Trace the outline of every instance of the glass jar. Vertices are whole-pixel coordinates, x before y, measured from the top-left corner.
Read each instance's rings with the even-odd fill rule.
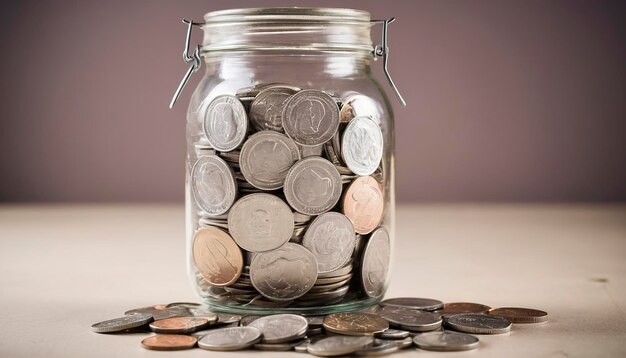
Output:
[[[187,49],[192,26],[199,26],[204,32],[204,41],[186,61],[194,62],[175,96],[175,100],[191,74],[204,62],[206,71],[191,98],[187,114],[186,214],[188,271],[192,284],[202,299],[216,311],[251,313],[297,312],[303,314],[319,314],[362,309],[381,301],[387,287],[394,235],[394,123],[389,101],[371,73],[370,62],[377,55],[386,54],[387,47],[373,47],[370,35],[372,23],[369,13],[360,10],[319,8],[261,8],[217,11],[206,14],[202,24],[189,22]]]

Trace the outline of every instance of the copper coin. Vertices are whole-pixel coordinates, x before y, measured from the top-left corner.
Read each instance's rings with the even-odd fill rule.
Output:
[[[487,313],[491,307],[481,304],[465,302],[457,302],[453,303],[445,303],[442,310],[435,312],[443,316],[451,316],[456,314],[477,313]]]
[[[143,340],[140,344],[146,349],[167,351],[176,350],[181,350],[193,348],[196,344],[198,340],[194,337],[185,335],[180,335],[168,334],[164,335],[156,334],[158,335],[151,336]]]
[[[193,247],[193,258],[195,265],[207,282],[212,285],[217,286],[226,286],[236,282],[242,271],[244,265],[242,252],[231,236],[219,229],[214,227],[206,227],[198,230],[194,236]]]
[[[371,336],[377,333],[381,333],[389,328],[388,321],[376,315],[364,313],[352,312],[350,313],[341,313],[331,314],[325,317],[323,324],[323,326],[327,331],[344,335],[359,336]]]
[[[506,318],[513,323],[537,323],[544,322],[548,320],[548,313],[544,311],[533,309],[526,308],[508,307],[504,307],[502,308],[497,308],[489,310],[490,315],[498,316]]]
[[[156,333],[177,334],[185,334],[200,330],[208,326],[210,322],[206,318],[190,317],[174,317],[155,321],[150,324],[150,329]]]
[[[355,231],[360,234],[367,234],[374,230],[379,224],[382,218],[384,206],[384,202],[383,193],[380,185],[372,176],[363,176],[354,180],[345,193],[342,203],[342,212],[352,221]]]

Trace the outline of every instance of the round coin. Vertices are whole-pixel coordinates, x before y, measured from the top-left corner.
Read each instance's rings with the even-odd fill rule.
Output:
[[[381,356],[390,354],[413,345],[413,340],[409,337],[399,340],[383,340],[375,339],[375,345],[367,349],[360,351],[356,352],[356,356]]]
[[[478,334],[500,334],[509,332],[512,325],[510,321],[504,317],[492,316],[485,314],[458,314],[447,319],[445,323],[447,327],[454,330],[467,333]]]
[[[374,334],[382,332],[389,328],[389,324],[385,319],[373,314],[354,312],[347,313],[341,313],[331,314],[325,317],[323,326],[327,331],[343,335],[358,336],[373,336]]]
[[[198,346],[203,349],[218,351],[228,351],[241,350],[249,347],[259,342],[262,336],[261,331],[256,328],[247,326],[241,326],[235,327],[222,328],[209,331],[198,341]]]
[[[492,315],[506,318],[513,323],[537,323],[544,322],[548,320],[548,313],[544,311],[534,309],[513,307],[504,307],[500,308],[496,308],[489,310],[489,314]]]
[[[479,344],[479,339],[471,335],[467,334],[445,331],[439,332],[430,332],[417,335],[413,338],[413,342],[418,348],[431,351],[463,351],[477,348]]]
[[[356,238],[353,226],[350,220],[342,214],[335,212],[328,212],[317,216],[309,226],[302,241],[302,245],[312,252],[316,258],[318,266],[318,273],[327,273],[338,269],[345,265],[351,257],[355,246]]]
[[[228,224],[230,232],[237,244],[242,248],[248,251],[255,252],[260,252],[272,250],[281,246],[291,238],[294,230],[294,220],[293,213],[289,207],[279,198],[273,195],[262,193],[254,193],[241,198],[232,206],[228,216]]]
[[[206,155],[198,158],[191,171],[191,190],[197,205],[209,215],[213,216],[222,214],[228,211],[234,201],[237,194],[237,186],[233,171],[225,161],[216,155]]]
[[[403,339],[409,337],[410,332],[405,330],[391,329],[387,329],[387,330],[376,335],[377,338],[389,340],[390,339]]]
[[[200,330],[209,325],[209,320],[203,318],[191,317],[174,317],[160,320],[150,323],[150,328],[153,332],[169,334],[185,334]]]
[[[384,199],[382,189],[379,183],[372,176],[364,176],[354,180],[347,189],[342,201],[342,212],[352,221],[355,231],[360,234],[365,234],[369,233],[376,228],[382,219],[384,208]]]
[[[443,317],[449,317],[456,314],[473,313],[487,313],[490,309],[490,307],[482,304],[466,302],[455,302],[451,303],[445,303],[442,310],[435,312],[439,314]]]
[[[407,330],[420,332],[427,331],[431,331],[440,328],[442,324],[442,320],[440,316],[431,312],[421,311],[407,308],[390,306],[384,306],[380,312],[379,315],[395,326],[399,326]]]
[[[372,233],[364,248],[361,271],[361,280],[365,293],[370,297],[378,298],[384,294],[386,286],[390,260],[390,256],[391,252],[389,235],[385,229],[382,227]]]
[[[384,300],[380,302],[380,306],[391,306],[408,308],[412,309],[430,311],[434,311],[443,308],[443,302],[438,300],[425,298],[402,297],[400,298],[393,298]]]
[[[321,339],[313,343],[310,343],[307,347],[307,352],[313,355],[325,357],[334,356],[339,356],[348,355],[361,350],[366,349],[374,344],[374,338],[369,336],[365,337],[344,336],[339,335],[337,336],[333,336]]]
[[[302,90],[290,97],[286,104],[282,115],[283,127],[287,135],[299,144],[307,146],[315,146],[329,141],[338,129],[339,125],[339,109],[334,99],[326,93],[316,90]]]
[[[376,101],[375,101],[369,97],[363,95],[352,93],[344,99],[340,112],[340,123],[349,123],[354,118],[360,116],[368,116],[376,123],[381,123],[381,118],[382,110]]]
[[[93,324],[91,327],[92,331],[96,333],[107,333],[118,332],[126,330],[143,326],[153,321],[153,316],[149,314],[137,313]]]
[[[379,126],[370,117],[361,116],[352,119],[343,132],[341,148],[341,155],[348,168],[357,175],[366,176],[374,173],[379,166],[383,152],[383,135]]]
[[[308,325],[307,320],[301,316],[293,314],[277,314],[259,318],[248,324],[248,327],[252,327],[256,328],[262,332],[262,342],[271,344],[288,342],[305,336]]]
[[[297,211],[303,214],[312,215],[317,215],[326,212],[335,206],[341,196],[341,177],[334,165],[328,161],[320,157],[309,157],[299,161],[291,167],[285,180],[284,193],[288,203]]]
[[[235,96],[226,95],[217,96],[208,106],[205,115],[203,125],[203,129],[208,141],[212,147],[220,151],[230,151],[236,148],[242,143],[246,136],[248,123],[245,107]]]
[[[250,119],[254,128],[259,131],[264,130],[283,131],[282,124],[282,114],[286,103],[290,96],[297,92],[295,89],[281,86],[275,86],[261,90],[252,102],[250,109]]]
[[[300,159],[300,153],[298,148],[292,140],[283,134],[268,130],[264,131],[258,132],[249,137],[242,147],[240,160],[241,172],[247,181],[256,188],[264,190],[275,190],[282,187],[288,172],[292,165]]]
[[[185,335],[167,334],[157,334],[144,339],[141,343],[142,347],[153,350],[170,351],[174,350],[178,350],[191,349],[196,345],[197,341],[195,337]]]
[[[243,268],[243,256],[240,248],[230,236],[222,230],[212,227],[206,227],[200,229],[195,233],[192,247],[194,264],[205,280],[212,285],[217,286],[227,286],[238,280]]]

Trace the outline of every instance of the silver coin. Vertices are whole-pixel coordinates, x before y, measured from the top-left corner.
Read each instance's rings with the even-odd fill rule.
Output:
[[[381,356],[390,354],[413,345],[413,339],[409,337],[399,340],[385,340],[375,339],[375,345],[365,350],[357,351],[355,354],[358,356]]]
[[[325,278],[333,277],[342,276],[346,275],[352,272],[353,268],[353,265],[351,261],[350,263],[349,263],[343,267],[333,271],[321,274],[318,274],[318,279]],[[355,242],[357,241],[356,239]]]
[[[194,199],[199,207],[206,213],[210,215],[219,215],[227,212],[233,203],[237,194],[237,187],[233,172],[226,162],[216,155],[207,155],[198,158],[191,171],[191,187]]]
[[[459,314],[447,318],[445,323],[447,327],[456,331],[475,334],[500,334],[509,332],[512,325],[510,321],[505,318],[501,317],[484,314]]]
[[[392,324],[411,331],[431,331],[440,328],[442,324],[442,320],[440,316],[431,312],[422,311],[400,307],[388,306],[384,306],[380,312],[379,315],[384,318]]]
[[[294,223],[293,214],[290,208],[279,198],[273,195],[262,193],[257,193],[243,196],[231,207],[228,218],[229,231],[236,243],[242,248],[248,251],[257,252],[267,251],[275,249],[279,247],[289,240],[293,233],[294,227]]]
[[[228,351],[241,350],[250,347],[261,340],[262,334],[259,329],[247,326],[245,327],[232,327],[215,329],[208,332],[198,340],[198,345],[201,349],[220,351]]]
[[[365,245],[362,259],[361,276],[362,285],[366,294],[370,297],[378,298],[384,294],[387,283],[387,278],[389,270],[390,257],[391,251],[389,234],[382,226],[373,232]]]
[[[302,296],[313,286],[317,277],[317,263],[315,258],[312,253],[300,245],[292,243],[286,243],[278,249],[270,251],[257,253],[252,262],[250,269],[250,276],[253,286],[265,297],[274,301],[289,301]]]
[[[387,329],[387,330],[375,336],[378,338],[390,340],[388,339],[403,339],[409,337],[410,332],[405,330],[391,329]]]
[[[243,317],[242,318],[239,322],[239,325],[242,326],[246,326],[248,325],[255,320],[264,316],[256,315],[248,315]]]
[[[327,337],[323,335],[315,335],[317,336],[310,337],[306,336],[308,337],[298,345],[293,348],[297,352],[303,353],[307,353],[307,349],[310,344],[313,344],[318,341]]]
[[[148,314],[137,313],[97,323],[93,324],[91,327],[92,331],[96,333],[107,333],[118,332],[126,330],[143,326],[148,324],[154,320],[152,315]]]
[[[371,98],[366,96],[354,93],[351,93],[345,96],[340,112],[340,123],[348,123],[354,118],[360,116],[367,116],[373,119],[377,123],[381,123],[382,109],[378,103]]]
[[[325,316],[306,316],[305,318],[307,321],[310,329],[311,328],[318,328],[323,326],[323,321]]]
[[[321,91],[315,90],[302,90],[290,97],[285,106],[284,111],[282,116],[285,133],[297,143],[306,146],[314,146],[322,144],[330,140],[339,128],[339,109],[336,103],[331,96]]]
[[[322,143],[321,145],[313,146],[299,146],[300,154],[301,152],[301,157],[304,158],[314,156],[321,156],[324,149],[324,145]]]
[[[341,148],[342,152],[342,157],[349,169],[357,175],[366,176],[374,173],[379,166],[383,152],[383,136],[380,128],[373,120],[368,117],[361,116],[352,119],[344,131]]]
[[[259,132],[249,137],[242,147],[240,160],[241,170],[244,177],[250,184],[259,189],[268,190],[275,190],[282,187],[288,172],[292,165],[300,159],[300,153],[295,143],[289,138],[283,134],[268,130]]]
[[[248,124],[246,111],[243,105],[236,97],[228,95],[217,96],[208,106],[204,118],[203,129],[208,141],[212,147],[219,151],[230,151],[238,147],[244,140],[247,133]]]
[[[347,273],[347,274],[339,276],[329,277],[319,277],[318,275],[318,278],[315,283],[315,285],[325,285],[332,284],[343,281],[348,280],[352,277],[352,273]]]
[[[292,341],[304,337],[308,326],[307,320],[301,316],[293,314],[276,314],[278,315],[273,315],[262,317],[250,323],[247,327],[253,327],[259,329],[262,333],[262,343],[282,343]]]
[[[303,339],[300,339],[294,341],[279,343],[258,343],[253,346],[253,348],[258,350],[265,351],[288,351],[292,350],[297,346],[301,344],[307,340]]]
[[[339,356],[351,354],[355,352],[363,350],[370,347],[374,344],[374,338],[370,336],[360,336],[362,337],[337,335],[322,339],[314,343],[310,343],[307,348],[308,353],[318,356],[328,357],[329,356]]]
[[[190,316],[190,309],[186,307],[180,306],[171,307],[167,307],[163,305],[155,305],[153,306],[143,307],[129,310],[124,313],[127,317],[128,315],[141,314],[148,314],[152,316],[154,320],[158,320],[175,317]]]
[[[417,335],[413,338],[413,342],[418,348],[433,351],[462,351],[474,349],[479,346],[479,339],[471,335],[467,334],[445,331],[440,332],[430,332]]]
[[[219,312],[217,315],[218,318],[217,321],[220,324],[226,324],[237,323],[237,325],[242,318],[242,316],[237,314]]]
[[[285,197],[292,208],[301,213],[309,215],[317,215],[326,212],[335,206],[341,196],[342,187],[340,175],[334,165],[328,161],[320,157],[310,157],[301,160],[294,164],[289,171],[285,180],[284,191]]]
[[[316,258],[318,265],[318,273],[324,273],[331,272],[340,268],[348,262],[352,255],[355,246],[355,235],[354,228],[350,220],[343,214],[336,212],[327,212],[316,217],[308,228],[302,241],[302,245],[311,251]]]
[[[270,130],[282,132],[282,114],[287,100],[297,91],[291,88],[278,86],[262,89],[251,103],[250,112],[250,119],[252,124],[256,130]]]
[[[438,300],[425,298],[402,297],[398,298],[387,299],[380,302],[380,306],[390,306],[401,307],[419,310],[432,311],[438,310],[443,308],[443,302]]]
[[[349,285],[346,285],[337,289],[329,291],[312,293],[310,292],[300,298],[300,301],[309,301],[313,300],[316,301],[320,299],[332,299],[339,298],[345,296],[349,289]]]

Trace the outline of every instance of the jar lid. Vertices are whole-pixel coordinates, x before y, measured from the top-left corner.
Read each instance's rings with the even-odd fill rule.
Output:
[[[357,21],[370,22],[370,13],[366,11],[353,9],[341,8],[301,7],[266,7],[264,8],[250,8],[232,9],[213,11],[204,15],[204,19],[206,23],[232,22],[251,21],[269,21],[273,20],[282,21],[301,21],[342,22]]]

